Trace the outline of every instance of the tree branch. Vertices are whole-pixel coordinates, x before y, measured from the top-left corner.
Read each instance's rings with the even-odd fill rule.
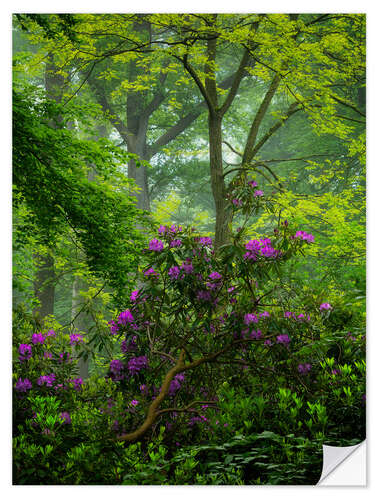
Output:
[[[151,145],[147,147],[148,156],[150,158],[156,154],[162,147],[166,145],[177,137],[181,133],[198,118],[207,106],[206,101],[203,100],[196,106],[194,110],[183,117],[174,125],[162,135]],[[226,90],[231,86],[235,77],[235,74],[232,74],[221,82],[219,85],[219,88]]]
[[[202,95],[206,102],[208,108],[210,112],[214,112],[214,106],[209,96],[203,83],[200,79],[195,70],[190,64],[188,61],[188,56],[186,53],[182,58],[175,56],[176,58],[182,62],[186,70],[191,76],[197,85]]]
[[[223,144],[227,145],[232,152],[234,152],[234,153],[242,158],[242,154],[238,151],[232,146],[227,141],[223,140]]]
[[[263,99],[256,114],[249,132],[243,156],[242,164],[249,163],[254,156],[253,148],[256,140],[260,125],[266,113],[268,108],[281,80],[281,76],[278,74],[276,74],[273,79],[268,90]]]
[[[109,103],[103,90],[100,86],[95,78],[88,77],[88,82],[95,94],[99,103],[102,107],[104,111],[108,113],[108,117],[111,123],[118,132],[123,139],[128,143],[130,140],[134,140],[134,135],[129,131],[120,118]]]
[[[235,74],[234,80],[230,90],[223,104],[219,110],[220,114],[223,116],[226,112],[232,103],[235,96],[236,96],[238,89],[243,77],[245,68],[250,61],[250,57],[249,53],[247,49],[245,49],[239,66],[237,71]]]
[[[289,108],[286,114],[286,116],[272,126],[268,131],[258,142],[255,146],[254,146],[248,161],[251,161],[257,153],[274,133],[285,123],[288,118],[289,118],[295,113],[301,110],[301,108],[297,108],[298,103],[293,103]]]
[[[366,114],[361,111],[353,105],[333,95],[330,95],[331,98],[340,104],[349,108],[353,110],[357,113],[363,117],[366,117]]]

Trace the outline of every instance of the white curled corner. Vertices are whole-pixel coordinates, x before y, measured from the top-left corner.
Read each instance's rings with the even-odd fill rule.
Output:
[[[346,447],[338,447],[323,445],[323,468],[320,479],[317,484],[319,486],[366,486],[366,440],[357,445]]]

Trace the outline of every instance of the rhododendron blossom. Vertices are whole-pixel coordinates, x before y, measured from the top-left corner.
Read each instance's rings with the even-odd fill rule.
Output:
[[[212,239],[209,237],[203,237],[199,238],[199,241],[202,246],[211,246],[212,244]]]
[[[126,310],[120,313],[117,319],[118,324],[125,326],[126,325],[133,322],[134,320],[134,318],[130,310],[128,309],[126,309]]]
[[[254,193],[254,197],[260,197],[264,195],[264,192],[261,190],[255,190]]]
[[[169,269],[168,274],[170,277],[170,278],[175,280],[179,278],[180,272],[180,268],[178,266],[174,266]]]
[[[311,234],[306,233],[305,231],[299,230],[299,232],[298,230],[294,236],[294,239],[300,239],[308,242],[309,243],[315,242],[314,241],[314,236]]]
[[[20,377],[15,385],[15,389],[19,392],[26,392],[32,388],[32,384],[29,379],[25,378],[23,381]]]
[[[132,302],[135,302],[137,299],[139,295],[139,290],[135,290],[131,293],[130,297],[130,301]]]
[[[276,341],[276,342],[280,344],[289,345],[289,344],[291,340],[288,334],[284,334],[277,336]]]
[[[30,359],[32,356],[32,346],[28,344],[20,344],[19,348],[19,352],[20,354],[19,359],[21,362]]]
[[[303,363],[305,364],[299,364],[298,367],[298,372],[304,375],[308,373],[311,369],[311,364],[307,363]]]
[[[245,314],[244,319],[245,324],[248,325],[251,323],[258,323],[258,316],[254,313],[248,313],[250,314]]]
[[[176,247],[180,247],[182,245],[182,241],[178,239],[177,239],[170,241],[170,245],[172,248]]]
[[[333,309],[332,308],[332,306],[328,303],[322,303],[320,306],[320,311],[329,310]]]
[[[43,344],[45,340],[45,337],[40,333],[34,333],[32,336],[32,343],[36,345],[37,344]]]
[[[158,252],[163,250],[164,247],[163,242],[157,239],[152,239],[149,243],[149,250]]]

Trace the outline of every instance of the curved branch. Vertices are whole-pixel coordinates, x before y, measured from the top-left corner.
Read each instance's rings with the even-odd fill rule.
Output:
[[[182,62],[185,68],[191,76],[197,85],[205,101],[210,112],[214,112],[214,106],[210,97],[209,96],[203,83],[199,77],[195,70],[190,64],[188,61],[188,56],[186,53],[183,58],[177,57],[179,56],[173,56],[176,58],[181,62]]]
[[[160,405],[164,400],[167,396],[169,391],[170,385],[174,377],[179,373],[184,370],[185,349],[182,349],[178,360],[177,364],[168,371],[164,379],[159,395],[154,399],[149,408],[148,413],[146,419],[142,425],[135,431],[118,437],[117,440],[130,442],[135,441],[144,435],[152,425],[156,419],[158,415],[158,409]]]

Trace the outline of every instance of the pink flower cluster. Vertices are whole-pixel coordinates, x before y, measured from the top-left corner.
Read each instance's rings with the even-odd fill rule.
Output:
[[[294,239],[298,239],[306,241],[309,243],[315,242],[314,241],[314,236],[311,234],[305,232],[305,231],[300,230],[298,231],[297,231],[293,238]]]
[[[162,251],[164,247],[163,242],[157,239],[152,239],[149,243],[149,250],[158,252]]]
[[[264,238],[266,239],[255,240],[250,240],[246,243],[245,248],[249,251],[244,254],[244,260],[251,260],[256,261],[259,256],[262,256],[268,258],[272,258],[274,259],[282,255],[280,251],[272,247],[270,238]]]

